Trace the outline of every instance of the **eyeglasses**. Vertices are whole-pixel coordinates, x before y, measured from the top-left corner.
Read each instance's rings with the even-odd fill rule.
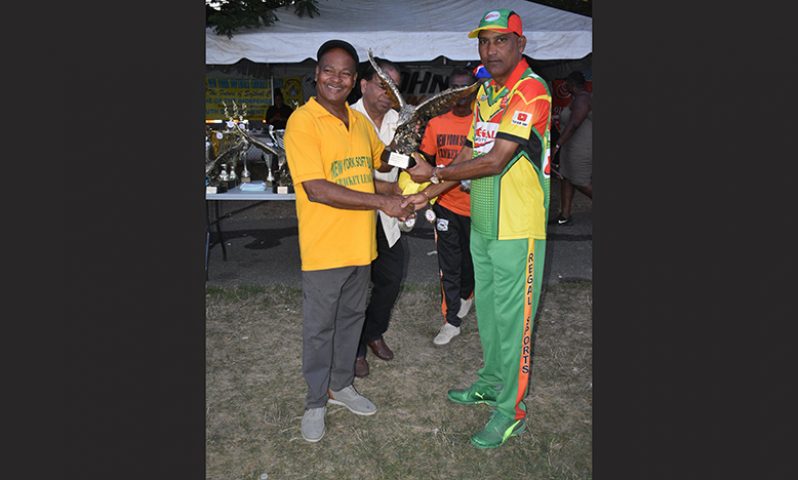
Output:
[[[388,89],[389,87],[384,81],[377,76],[376,75],[368,82],[371,82],[377,86],[383,89]]]

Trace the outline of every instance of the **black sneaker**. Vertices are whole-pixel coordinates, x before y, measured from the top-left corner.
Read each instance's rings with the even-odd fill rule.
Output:
[[[571,217],[565,217],[561,214],[560,213],[557,217],[549,221],[549,224],[566,225],[570,223],[571,221]]]

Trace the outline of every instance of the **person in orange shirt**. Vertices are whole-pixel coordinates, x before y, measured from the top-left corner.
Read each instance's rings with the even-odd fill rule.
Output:
[[[441,309],[444,322],[432,342],[439,346],[446,345],[459,334],[462,320],[469,312],[473,302],[474,272],[470,249],[470,195],[462,184],[439,195],[432,208],[437,217],[435,223],[435,235],[441,287]],[[458,101],[449,112],[431,119],[427,125],[419,150],[436,165],[448,165],[460,151],[465,142],[473,120],[473,102],[475,93]],[[474,83],[476,79],[471,69],[457,68],[449,75],[448,88],[460,88]]]

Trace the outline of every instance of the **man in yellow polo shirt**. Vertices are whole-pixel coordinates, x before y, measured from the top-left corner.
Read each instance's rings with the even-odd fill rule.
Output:
[[[364,320],[371,262],[377,257],[375,209],[402,220],[413,212],[412,205],[403,206],[404,197],[393,193],[393,186],[374,181],[372,169],[387,169],[380,159],[385,149],[369,121],[360,113],[350,109],[346,101],[355,84],[358,59],[357,51],[349,43],[339,40],[329,40],[318,49],[315,76],[317,94],[289,117],[284,138],[289,169],[295,186],[303,288],[303,340],[302,371],[308,387],[301,427],[302,438],[311,442],[320,441],[325,432],[324,420],[327,403],[341,405],[358,415],[373,415],[376,411],[374,404],[356,391],[353,385],[355,357]]]

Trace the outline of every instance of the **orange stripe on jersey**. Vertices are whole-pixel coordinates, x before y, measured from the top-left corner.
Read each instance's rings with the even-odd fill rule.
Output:
[[[445,293],[443,283],[443,272],[439,268],[439,282],[441,294],[441,311],[445,324],[446,322],[446,316],[448,309],[445,298]],[[437,229],[433,227],[434,240],[437,250],[438,246],[438,238]]]
[[[529,238],[528,243],[527,270],[522,341],[518,378],[518,389],[516,394],[515,411],[515,420],[523,418],[527,413],[520,408],[520,404],[525,396],[529,380],[529,375],[531,368],[531,336],[532,320],[531,315],[533,310],[534,274],[534,253],[535,241]]]
[[[448,306],[446,303],[446,299],[444,287],[443,282],[443,273],[439,270],[440,281],[441,303],[441,311],[445,324],[446,322],[447,314],[448,310]]]

